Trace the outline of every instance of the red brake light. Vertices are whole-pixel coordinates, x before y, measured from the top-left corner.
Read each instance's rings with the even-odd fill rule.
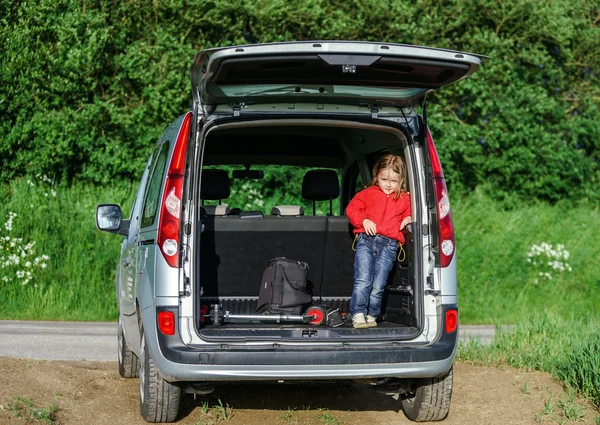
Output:
[[[157,314],[158,324],[159,329],[163,334],[168,335],[175,335],[175,322],[174,313],[170,311],[162,311]]]
[[[446,310],[445,331],[447,333],[452,333],[456,331],[458,324],[458,314],[457,310],[453,309],[451,310]]]
[[[440,178],[444,179],[444,177],[440,161],[429,129],[427,129],[427,137],[429,154],[433,172],[435,178]]]
[[[430,160],[432,166],[437,205],[438,215],[440,259],[441,267],[446,267],[450,264],[455,252],[455,242],[452,218],[448,193],[440,161],[431,135],[428,128],[427,131],[428,148]]]
[[[184,118],[180,131],[177,137],[167,175],[164,193],[161,205],[161,211],[159,223],[158,244],[165,259],[171,267],[179,267],[180,229],[181,208],[183,185],[183,180],[187,150],[192,114],[188,113]]]

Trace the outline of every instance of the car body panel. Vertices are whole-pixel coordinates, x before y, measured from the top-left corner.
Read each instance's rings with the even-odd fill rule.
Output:
[[[192,92],[195,101],[205,106],[236,103],[314,103],[404,106],[415,104],[430,91],[467,77],[476,71],[485,57],[463,52],[389,43],[354,42],[344,41],[318,41],[263,44],[212,49],[201,51],[196,55],[191,71]]]
[[[275,343],[249,352],[239,347],[223,345],[198,349],[182,343],[177,330],[175,336],[166,336],[160,333],[156,326],[148,326],[146,330],[148,347],[163,378],[172,382],[183,381],[300,380],[373,378],[382,377],[417,378],[439,376],[447,372],[452,366],[457,347],[458,329],[450,334],[439,330],[429,344],[407,344],[400,346],[391,343],[357,344],[331,346],[324,348],[313,347],[309,349],[298,346],[287,346]],[[144,323],[148,323],[156,317],[156,309],[150,308],[143,311]],[[445,309],[457,306],[447,306],[441,309],[442,316]]]

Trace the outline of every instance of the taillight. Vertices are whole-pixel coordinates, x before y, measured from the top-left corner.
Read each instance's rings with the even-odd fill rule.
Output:
[[[175,322],[174,313],[170,311],[161,311],[163,312],[158,312],[157,317],[158,325],[159,329],[163,334],[168,335],[175,335]]]
[[[440,255],[440,259],[441,267],[445,267],[449,265],[453,257],[455,250],[455,242],[450,203],[447,189],[440,161],[431,135],[428,128],[427,130],[428,148],[433,174],[436,197],[438,216]]]
[[[179,267],[179,253],[180,243],[182,196],[183,186],[183,178],[185,170],[185,164],[192,114],[188,113],[184,118],[180,131],[177,137],[167,175],[163,197],[161,204],[161,210],[159,223],[158,244],[165,259],[171,267]]]
[[[453,309],[446,311],[445,330],[446,333],[452,333],[456,331],[458,324],[458,314],[457,310]]]

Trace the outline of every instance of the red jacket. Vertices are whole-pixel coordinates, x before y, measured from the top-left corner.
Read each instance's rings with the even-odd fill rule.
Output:
[[[394,193],[387,195],[377,186],[372,186],[357,193],[346,208],[346,214],[354,229],[354,234],[364,233],[363,221],[367,218],[373,221],[376,225],[377,234],[398,240],[402,245],[406,241],[403,234],[400,230],[401,223],[404,218],[411,215],[411,206],[409,193],[404,193],[394,200]]]

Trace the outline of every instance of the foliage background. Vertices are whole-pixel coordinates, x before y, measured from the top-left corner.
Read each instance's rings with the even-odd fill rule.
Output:
[[[38,288],[3,285],[0,311],[4,318],[25,318],[109,320],[115,318],[113,279],[119,245],[113,235],[99,234],[94,227],[94,205],[105,202],[121,203],[127,215],[143,165],[166,125],[190,108],[189,67],[197,50],[225,45],[292,40],[343,39],[407,43],[475,52],[492,56],[473,77],[428,96],[428,115],[452,196],[458,247],[461,320],[468,322],[512,322],[530,309],[554,309],[564,316],[600,310],[596,294],[600,287],[598,254],[600,247],[591,230],[598,221],[600,120],[600,0],[420,0],[416,1],[326,0],[163,0],[159,1],[43,0],[36,2],[0,0],[0,223],[12,212],[18,213],[11,236],[37,242],[37,254],[50,255],[49,267],[35,277]],[[525,254],[531,245],[545,242],[565,245],[572,255],[573,272],[541,287],[533,284]],[[288,170],[274,170],[270,186],[280,199],[277,181],[294,181]],[[48,175],[58,196],[49,197],[36,176]],[[268,194],[247,195],[248,201],[273,203]]]
[[[492,57],[473,78],[442,90],[429,98],[430,123],[453,195],[467,194],[477,188],[509,205],[522,200],[598,200],[600,125],[600,84],[600,2],[596,0],[468,0],[373,1],[363,0],[240,0],[222,1],[188,0],[137,1],[43,0],[36,2],[0,1],[0,117],[0,177],[4,181],[35,171],[47,174],[57,182],[104,184],[116,179],[137,179],[148,152],[167,124],[190,107],[188,74],[193,56],[198,50],[217,46],[289,40],[344,39],[408,43],[476,52]]]

